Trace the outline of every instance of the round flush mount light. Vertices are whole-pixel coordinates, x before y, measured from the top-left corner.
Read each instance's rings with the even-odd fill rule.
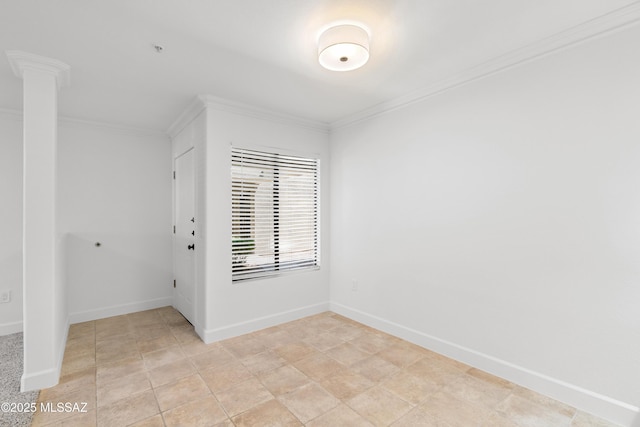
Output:
[[[318,52],[319,62],[324,68],[334,71],[349,71],[362,67],[369,60],[369,35],[365,29],[356,25],[348,24],[350,25],[338,25],[327,29],[320,35],[318,43]]]

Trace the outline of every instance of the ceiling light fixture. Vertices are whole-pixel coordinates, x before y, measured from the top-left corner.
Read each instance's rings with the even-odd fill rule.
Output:
[[[334,71],[350,71],[361,67],[366,64],[369,58],[369,35],[365,29],[359,26],[350,24],[348,25],[338,25],[327,29],[320,35],[318,43],[318,55],[320,64],[326,69]]]

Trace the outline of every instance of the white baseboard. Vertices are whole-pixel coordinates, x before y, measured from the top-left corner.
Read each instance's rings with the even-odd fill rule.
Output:
[[[329,308],[334,312],[374,328],[398,337],[474,367],[490,373],[537,392],[568,404],[576,408],[600,417],[625,426],[632,426],[640,420],[640,408],[635,406],[548,376],[494,357],[438,338],[353,308],[332,301]]]
[[[23,331],[23,324],[22,320],[17,322],[12,322],[0,324],[0,336],[8,335],[11,334],[21,332]]]
[[[55,368],[44,370],[29,374],[23,374],[21,378],[21,392],[24,392],[48,388],[56,385],[59,381],[59,376],[60,372]]]
[[[204,329],[199,334],[205,343],[210,343],[234,337],[266,328],[305,317],[324,312],[329,310],[329,302],[312,305],[270,315],[214,329]]]
[[[69,319],[71,324],[72,324],[101,319],[109,317],[132,313],[140,311],[153,309],[172,305],[172,297],[164,297],[151,300],[142,301],[114,306],[112,306],[95,309],[79,312],[71,313]]]
[[[29,374],[22,373],[21,381],[21,392],[24,392],[52,387],[58,384],[60,377],[66,344],[68,336],[69,326],[69,319],[67,319],[64,330],[64,333],[59,344],[59,352],[54,368],[44,370]]]

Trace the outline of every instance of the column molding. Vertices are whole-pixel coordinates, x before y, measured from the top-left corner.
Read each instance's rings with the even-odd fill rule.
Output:
[[[50,74],[56,77],[58,89],[70,85],[70,66],[63,62],[55,59],[16,50],[5,51],[14,74],[18,77],[22,79],[26,70]]]
[[[57,184],[58,92],[61,87],[70,85],[70,66],[58,60],[20,51],[7,51],[6,55],[13,71],[23,82],[23,241],[22,245],[23,289],[23,335],[24,359],[21,391],[27,391],[49,387],[58,384],[68,328],[64,271],[64,244],[57,230]]]

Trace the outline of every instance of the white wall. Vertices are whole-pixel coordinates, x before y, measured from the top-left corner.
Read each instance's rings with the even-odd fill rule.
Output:
[[[329,214],[329,148],[327,132],[283,120],[271,120],[270,115],[221,105],[209,101],[207,110],[206,161],[206,197],[200,197],[200,203],[205,203],[206,225],[206,259],[204,275],[204,295],[206,306],[204,340],[210,341],[236,335],[328,309],[329,293],[329,246],[328,242]],[[321,269],[266,279],[232,283],[231,274],[231,171],[230,149],[232,144],[248,148],[270,148],[300,155],[319,156],[321,167],[321,200],[320,223]]]
[[[0,335],[22,331],[22,306],[23,302],[22,287],[22,165],[23,158],[22,129],[21,114],[0,114],[0,198],[1,202],[0,215],[0,266],[0,290],[7,290],[11,292],[11,302],[7,304],[0,304]]]
[[[147,135],[130,131],[63,120],[59,126],[58,148],[58,191],[57,284],[66,283],[67,301],[56,300],[56,313],[70,314],[72,323],[81,321],[171,304],[172,274],[171,231],[171,155],[169,139],[161,135]],[[0,113],[0,197],[2,204],[0,215],[0,270],[2,274],[0,289],[12,291],[12,303],[0,305],[0,334],[22,331],[22,123],[20,114]],[[94,247],[95,242],[101,242],[101,248]],[[64,295],[61,288],[55,294]]]
[[[72,323],[171,304],[172,276],[171,229],[171,151],[169,139],[162,135],[146,134],[66,121],[59,128],[59,229],[66,237],[67,279],[68,308]],[[100,241],[100,248],[94,245]]]
[[[331,215],[331,297],[335,309],[405,335],[429,346],[592,410],[627,424],[640,403],[640,99],[638,42],[640,29],[636,26],[469,84],[390,113],[332,132]],[[351,280],[358,280],[359,291],[351,291]],[[608,405],[606,396],[618,401]]]

